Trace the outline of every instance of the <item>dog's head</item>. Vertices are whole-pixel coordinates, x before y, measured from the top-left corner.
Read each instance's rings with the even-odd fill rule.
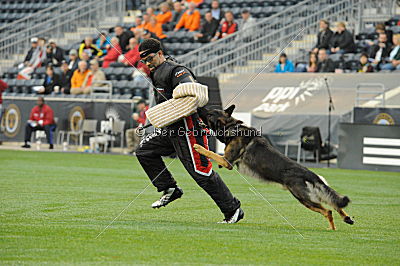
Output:
[[[204,108],[199,108],[198,111],[199,116],[208,127],[214,131],[224,131],[233,126],[238,124],[242,124],[243,122],[232,117],[233,110],[235,109],[235,105],[230,105],[227,109],[223,110],[214,109],[210,110],[203,107]],[[218,136],[217,137],[219,140]]]

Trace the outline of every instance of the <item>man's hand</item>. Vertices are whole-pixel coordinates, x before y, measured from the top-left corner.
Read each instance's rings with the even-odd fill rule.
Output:
[[[133,120],[137,121],[139,119],[139,115],[137,113],[133,113],[132,116]]]

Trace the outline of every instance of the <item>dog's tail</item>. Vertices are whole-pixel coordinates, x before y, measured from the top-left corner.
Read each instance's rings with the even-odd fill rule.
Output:
[[[317,176],[319,177],[319,182],[315,183],[311,188],[309,185],[310,192],[319,199],[319,201],[323,202],[331,206],[336,209],[339,208],[343,208],[347,206],[349,204],[350,200],[348,196],[342,196],[329,186],[325,179],[321,176]]]

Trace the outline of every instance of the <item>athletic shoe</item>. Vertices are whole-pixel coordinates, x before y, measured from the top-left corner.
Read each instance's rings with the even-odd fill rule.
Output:
[[[28,144],[25,144],[20,147],[24,148],[30,148],[32,147]]]
[[[49,147],[49,149],[54,149],[54,148],[53,144],[50,144]]]
[[[177,187],[175,188],[170,188],[164,191],[162,197],[158,200],[152,204],[152,208],[157,208],[164,207],[170,203],[171,202],[179,198],[183,195],[183,191],[181,188]]]
[[[224,218],[226,219],[218,223],[228,224],[231,224],[236,223],[242,219],[244,218],[244,212],[241,208],[237,208],[232,215],[227,215],[229,216]]]

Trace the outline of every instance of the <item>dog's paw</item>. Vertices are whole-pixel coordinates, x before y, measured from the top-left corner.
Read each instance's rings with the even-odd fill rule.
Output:
[[[353,225],[354,224],[354,220],[353,220],[348,216],[347,215],[344,219],[344,222],[348,224]]]

